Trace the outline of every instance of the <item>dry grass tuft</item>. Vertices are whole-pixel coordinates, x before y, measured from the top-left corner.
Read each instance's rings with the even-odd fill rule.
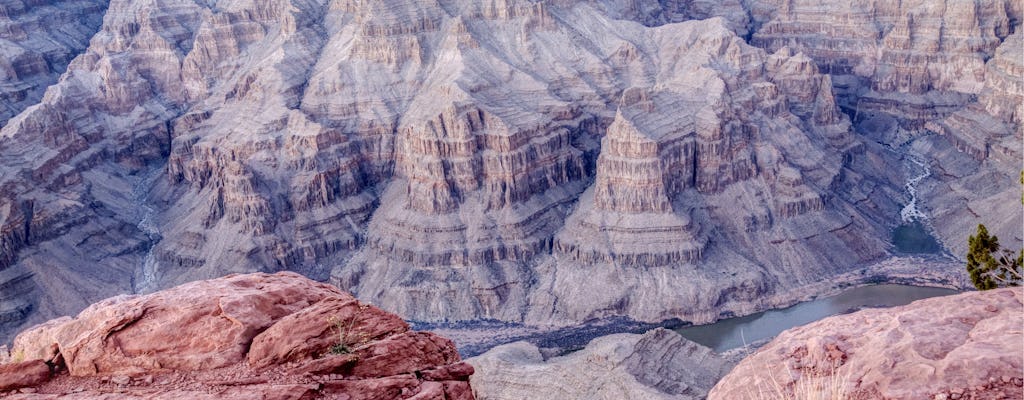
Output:
[[[829,373],[807,373],[799,377],[793,376],[793,384],[780,383],[768,367],[770,384],[767,388],[758,383],[757,389],[758,393],[756,400],[845,400],[847,395],[847,386],[849,375],[842,375],[838,373],[838,365],[833,364]]]

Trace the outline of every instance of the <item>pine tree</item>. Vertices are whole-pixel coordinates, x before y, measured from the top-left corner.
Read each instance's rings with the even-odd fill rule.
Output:
[[[1015,257],[1012,250],[1000,248],[998,237],[989,234],[986,227],[982,224],[978,224],[977,234],[969,237],[969,247],[966,267],[973,283],[978,290],[987,290],[1003,286],[1020,286],[1022,278],[1022,266],[1024,266],[1024,249]],[[997,257],[993,255],[1003,253]]]
[[[998,251],[1000,247],[996,236],[989,236],[987,229],[983,224],[979,224],[977,228],[977,236],[969,236],[969,248],[967,256],[967,270],[973,283],[978,290],[986,290],[995,288],[997,286],[995,280],[991,277],[989,273],[997,268],[996,260],[992,257],[992,253]]]

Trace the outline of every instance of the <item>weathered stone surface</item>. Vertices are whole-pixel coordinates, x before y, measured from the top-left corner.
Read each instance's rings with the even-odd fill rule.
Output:
[[[749,43],[770,51],[785,48],[808,55],[831,78],[840,104],[858,122],[858,132],[908,155],[906,165],[921,163],[933,171],[917,185],[918,208],[923,212],[928,226],[948,250],[960,256],[966,249],[966,238],[980,222],[1015,249],[1023,242],[1021,226],[1024,214],[1013,198],[1019,197],[1020,158],[1024,151],[1024,137],[1020,121],[1022,84],[1020,25],[1024,12],[1021,2],[998,0],[958,1],[856,1],[840,3],[816,0],[781,1],[767,0],[747,2],[754,27]],[[911,180],[917,173],[912,171],[906,179]]]
[[[561,399],[701,399],[731,366],[708,349],[685,339],[673,331],[657,329],[642,335],[622,334],[605,336],[594,340],[584,349],[565,356],[544,359],[536,347],[526,342],[520,342],[499,346],[482,355],[466,360],[476,368],[471,381],[479,399],[514,399],[531,398],[540,394]]]
[[[1021,228],[1023,210],[1019,206],[1021,161],[1024,156],[1024,61],[1020,54],[1024,44],[1024,34],[1019,30],[1001,44],[986,64],[984,89],[977,95],[977,101],[943,119],[926,123],[925,130],[934,134],[915,144],[914,148],[935,161],[933,168],[937,170],[923,186],[922,195],[934,218],[936,234],[957,254],[965,254],[967,250],[965,232],[973,234],[978,223],[984,223],[991,233],[998,236],[1004,246],[1017,250],[1024,241],[1024,233]]]
[[[332,296],[321,300],[312,305],[285,317],[255,338],[248,352],[247,359],[251,366],[261,368],[286,362],[301,361],[322,356],[320,352],[336,344],[344,337],[346,347],[355,348],[370,342],[379,340],[409,330],[408,324],[396,316],[365,304],[361,304],[349,296]]]
[[[228,366],[243,361],[255,336],[286,316],[297,312],[326,297],[345,297],[338,289],[322,284],[316,284],[297,274],[288,273],[280,275],[235,275],[216,280],[195,282],[157,293],[136,297],[124,296],[112,298],[90,306],[75,318],[59,320],[56,326],[45,324],[39,328],[42,334],[30,330],[17,338],[12,352],[30,355],[42,354],[56,343],[71,374],[75,376],[133,374],[149,371],[210,369]]]
[[[398,317],[361,303],[336,288],[290,273],[234,275],[209,281],[199,281],[143,296],[122,296],[95,304],[74,318],[55,320],[19,335],[13,352],[33,360],[0,366],[0,391],[30,386],[38,398],[182,398],[358,398],[362,399],[473,398],[467,379],[474,369],[461,362],[452,342],[428,332],[412,332]],[[334,350],[340,339],[328,317],[349,323],[344,350]],[[286,340],[282,334],[291,331],[304,343]],[[59,372],[49,383],[51,369],[49,361]]]
[[[42,360],[32,360],[20,362],[0,365],[0,391],[6,391],[14,389],[37,386],[48,381],[51,377],[51,368]]]
[[[1024,372],[1024,338],[1020,328],[1024,322],[1024,291],[1020,288],[967,293],[918,301],[906,306],[886,309],[869,309],[846,315],[832,317],[787,331],[743,361],[715,386],[708,399],[730,399],[757,398],[758,393],[775,393],[773,379],[787,391],[815,380],[834,380],[844,387],[845,399],[907,398],[930,399],[970,391],[975,398],[1019,398],[1022,389],[1014,382],[1020,382]]]

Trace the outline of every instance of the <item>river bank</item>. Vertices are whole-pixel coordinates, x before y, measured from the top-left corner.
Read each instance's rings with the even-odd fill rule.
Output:
[[[641,333],[657,327],[676,329],[694,324],[679,319],[662,321],[636,321],[623,317],[590,321],[578,326],[533,326],[497,321],[476,321],[447,324],[413,323],[415,329],[432,331],[453,340],[463,357],[472,357],[498,345],[519,341],[526,341],[537,345],[546,356],[562,354],[581,348],[594,338],[615,333]],[[820,298],[835,296],[851,288],[881,284],[893,284],[961,290],[967,290],[971,288],[968,278],[960,261],[937,255],[895,257],[840,275],[832,279],[801,286],[784,292],[772,294],[764,298],[758,305],[752,304],[748,312],[728,317],[741,317],[766,311],[785,308]]]

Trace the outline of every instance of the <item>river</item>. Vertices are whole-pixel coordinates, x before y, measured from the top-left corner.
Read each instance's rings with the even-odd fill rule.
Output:
[[[151,243],[146,255],[134,274],[133,281],[133,293],[149,293],[158,289],[156,285],[159,271],[159,265],[154,252],[155,245],[161,238],[159,227],[156,223],[156,209],[149,204],[149,190],[157,179],[162,176],[163,167],[152,169],[149,173],[138,176],[133,184],[131,200],[135,207],[138,221],[137,227],[146,234]]]
[[[771,338],[792,327],[803,325],[834,315],[845,313],[866,307],[889,307],[903,305],[919,299],[955,294],[957,290],[889,284],[883,284],[849,289],[835,296],[808,301],[783,309],[772,310],[747,316],[722,320],[712,324],[679,328],[676,331],[686,338],[709,347],[718,352],[739,348],[752,343]]]

